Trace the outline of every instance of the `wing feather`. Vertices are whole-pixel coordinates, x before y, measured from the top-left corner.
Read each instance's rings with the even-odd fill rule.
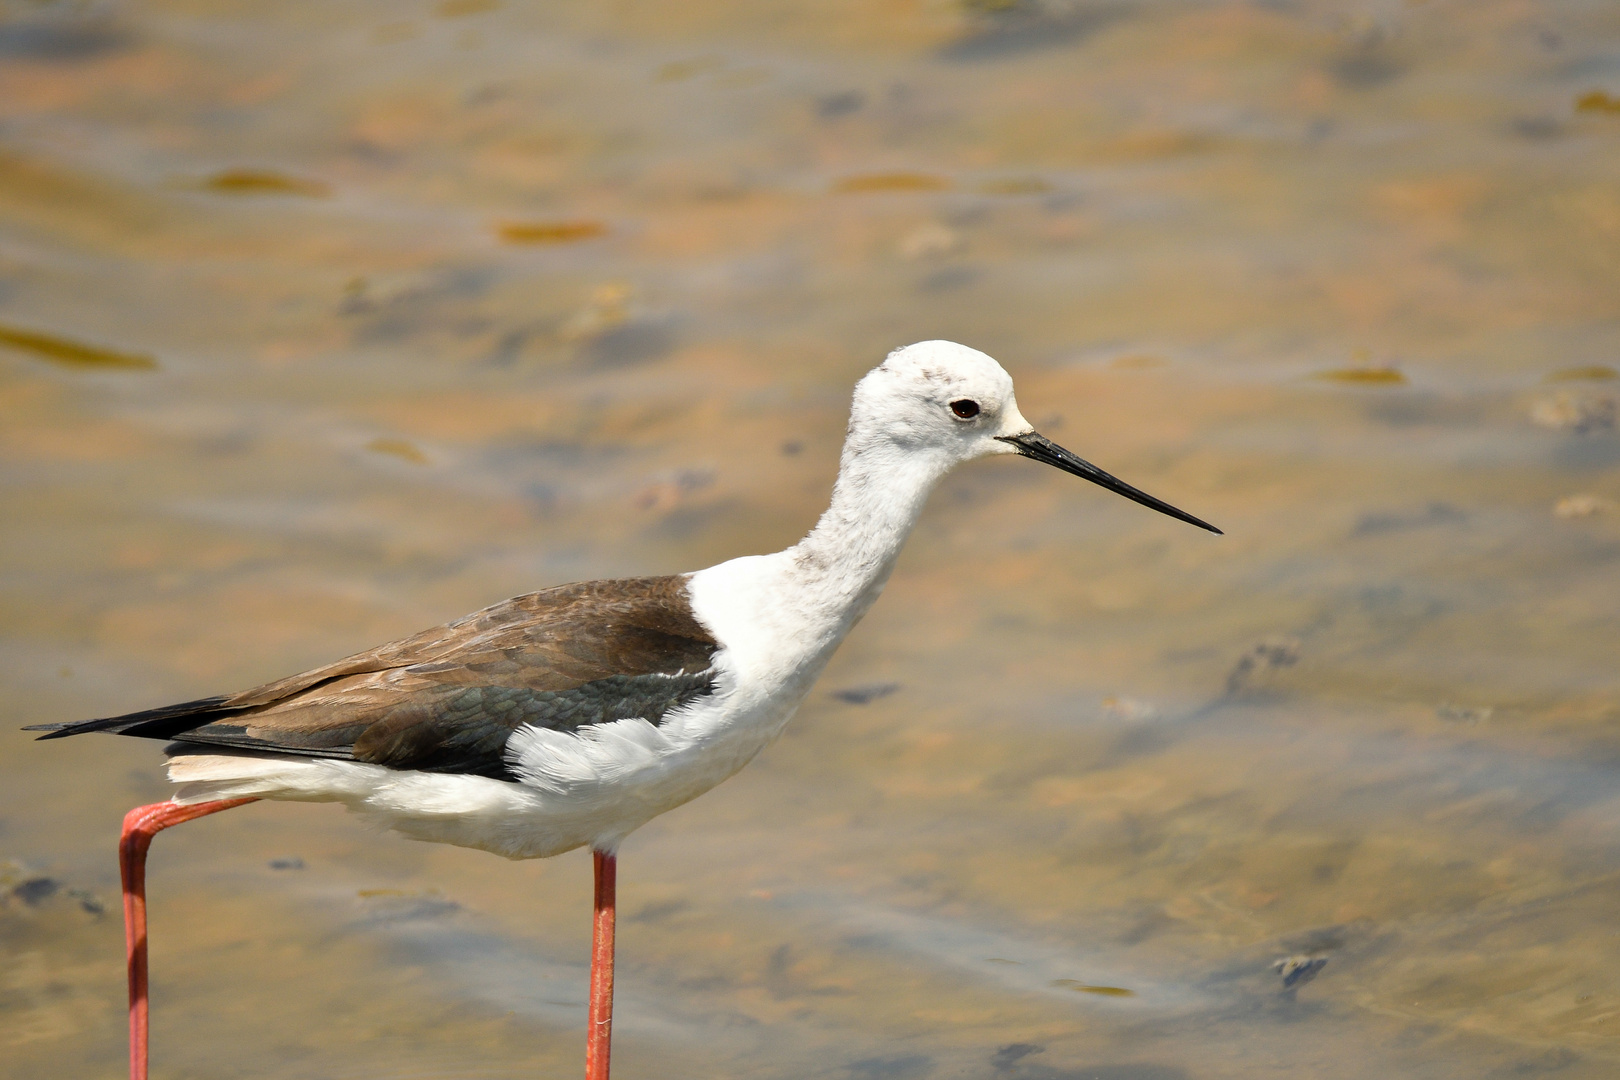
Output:
[[[512,733],[525,724],[562,731],[636,716],[657,724],[671,710],[713,691],[716,641],[691,612],[683,577],[664,577],[581,583],[516,597],[447,624],[299,674],[239,693],[121,716],[50,727],[47,739],[97,730],[172,740],[189,747],[216,746],[358,760],[400,769],[468,773],[511,779],[504,748]]]

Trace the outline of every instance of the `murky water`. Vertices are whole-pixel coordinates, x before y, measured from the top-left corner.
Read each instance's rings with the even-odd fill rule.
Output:
[[[1620,625],[1620,8],[1601,2],[730,3],[6,3],[0,10],[0,741],[0,1075],[116,1077],[125,1054],[114,838],[124,809],[163,796],[158,746],[105,738],[36,746],[17,726],[143,707],[256,684],[536,587],[589,577],[678,571],[792,542],[826,498],[852,380],[898,343],[947,336],[989,350],[1014,372],[1025,412],[1062,443],[1229,531],[1217,539],[1024,461],[964,468],[937,493],[889,588],[782,741],[733,781],[636,834],[624,849],[618,1066],[621,1076],[1182,1080],[1222,1077],[1611,1077],[1620,1063]],[[332,807],[258,805],[164,835],[153,853],[155,1076],[428,1078],[575,1075],[580,1068],[590,869],[583,854],[524,865],[374,834]]]

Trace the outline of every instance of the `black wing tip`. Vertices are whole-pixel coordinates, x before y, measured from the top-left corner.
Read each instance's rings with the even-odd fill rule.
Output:
[[[29,731],[43,731],[47,733],[37,737],[36,742],[63,738],[76,735],[112,729],[116,731],[123,718],[107,718],[74,722],[52,723],[25,726],[22,730]]]
[[[68,723],[48,723],[44,724],[28,725],[19,729],[25,731],[42,731],[47,733],[37,737],[36,741],[42,741],[60,738],[76,733],[70,729],[76,725]]]
[[[184,730],[191,720],[204,724],[209,715],[218,712],[227,697],[217,696],[109,718],[100,718],[74,722],[37,724],[23,727],[24,731],[45,731],[35,741],[43,741],[101,731],[152,738],[167,738],[171,729]]]

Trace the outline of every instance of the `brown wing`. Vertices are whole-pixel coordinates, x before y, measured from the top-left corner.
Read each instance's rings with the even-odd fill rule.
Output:
[[[510,734],[524,723],[561,730],[635,716],[658,724],[668,711],[713,691],[712,658],[719,646],[691,612],[683,577],[584,582],[517,597],[439,627],[249,691],[119,717],[52,726],[47,739],[98,730],[205,746],[218,745],[358,760],[404,769],[473,773],[511,780],[503,752]]]

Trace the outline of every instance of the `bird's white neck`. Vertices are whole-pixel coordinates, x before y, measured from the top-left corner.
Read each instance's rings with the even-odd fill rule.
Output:
[[[865,614],[882,590],[931,490],[953,464],[943,453],[908,451],[885,439],[864,439],[853,433],[846,443],[829,507],[811,532],[799,543],[783,554],[791,557],[787,571],[802,599],[801,613],[810,623],[822,623],[839,638]]]
[[[688,581],[695,615],[726,644],[727,664],[738,674],[738,708],[745,712],[756,703],[772,732],[780,728],[846,635],[879,595],[931,489],[952,465],[947,454],[900,447],[888,439],[865,439],[853,432],[846,444],[831,503],[812,531],[798,544],[774,554],[737,559],[693,574]]]

